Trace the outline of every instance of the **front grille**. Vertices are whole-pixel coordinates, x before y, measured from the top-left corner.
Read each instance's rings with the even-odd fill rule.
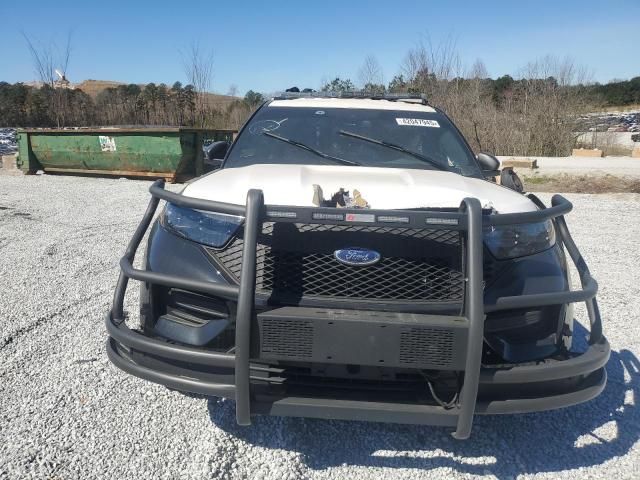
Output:
[[[397,228],[391,227],[280,223],[266,222],[258,239],[256,290],[284,301],[308,297],[328,297],[349,299],[414,301],[419,302],[458,302],[462,300],[464,283],[461,237],[459,232],[454,230]],[[240,280],[243,240],[241,235],[222,250],[207,250],[234,283]],[[353,266],[340,263],[333,256],[335,250],[350,247],[360,247],[375,250],[381,254],[381,260],[377,264],[366,266]]]

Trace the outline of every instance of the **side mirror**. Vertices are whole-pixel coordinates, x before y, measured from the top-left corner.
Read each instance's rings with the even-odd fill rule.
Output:
[[[208,159],[204,158],[205,172],[207,173],[217,169],[221,168],[223,161],[223,159]]]
[[[494,177],[499,175],[500,161],[494,156],[490,154],[484,153],[479,153],[476,157],[481,168],[482,172],[485,177]]]
[[[522,181],[514,171],[512,167],[506,167],[501,170],[500,176],[500,184],[506,187],[521,193],[524,191],[524,185]]]
[[[221,167],[225,156],[228,150],[230,143],[226,141],[218,141],[210,144],[204,147],[204,162],[207,167],[207,171],[215,170]]]

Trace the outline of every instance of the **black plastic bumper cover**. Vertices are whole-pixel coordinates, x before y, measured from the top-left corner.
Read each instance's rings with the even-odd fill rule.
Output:
[[[479,414],[499,414],[533,412],[569,406],[586,401],[598,395],[606,384],[606,372],[604,368],[610,356],[610,346],[603,336],[598,343],[590,345],[585,352],[563,360],[552,360],[508,368],[481,367],[479,382],[479,398],[474,411]],[[192,377],[178,376],[168,370],[152,369],[135,361],[128,355],[121,352],[130,350],[167,359],[226,369],[233,375],[235,362],[234,354],[218,353],[190,347],[176,345],[148,337],[130,329],[124,322],[116,323],[109,312],[105,318],[108,333],[107,352],[110,360],[121,369],[133,375],[183,391],[235,399],[236,395],[234,384],[215,383],[202,379],[198,379],[195,370]],[[269,399],[251,412],[342,419],[356,419],[410,423],[449,424],[429,421],[429,416],[422,416],[435,408],[428,405],[410,405],[300,398]],[[528,389],[526,396],[504,398],[504,394],[494,387],[517,385],[520,390],[523,384],[531,384],[535,393]],[[563,380],[568,381],[564,391],[558,392],[557,383]],[[250,364],[250,368],[262,368],[260,364]],[[491,399],[491,390],[499,392]],[[358,411],[355,417],[346,413]]]

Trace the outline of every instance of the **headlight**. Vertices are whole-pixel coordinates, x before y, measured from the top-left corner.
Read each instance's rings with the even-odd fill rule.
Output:
[[[544,222],[528,224],[521,224],[501,226],[491,226],[485,227],[484,234],[484,241],[489,250],[496,258],[503,259],[519,257],[530,255],[540,252],[549,248],[555,244],[555,231],[551,219]]]
[[[165,208],[161,222],[165,227],[182,236],[190,240],[213,247],[221,247],[228,242],[238,229],[244,220],[243,217],[210,212],[207,212],[181,207],[168,203]]]

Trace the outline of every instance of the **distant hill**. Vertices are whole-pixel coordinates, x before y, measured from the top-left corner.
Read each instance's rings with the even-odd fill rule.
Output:
[[[123,85],[125,83],[121,82],[104,80],[95,80],[89,79],[75,85],[76,88],[81,90],[95,99],[104,89],[116,87],[119,85]]]
[[[97,80],[89,79],[75,85],[75,88],[79,89],[95,99],[104,89],[116,87],[125,84],[124,82],[120,82],[107,80]],[[241,98],[232,96],[213,93],[208,93],[207,98],[209,105],[217,108],[226,106],[236,100]],[[145,84],[139,84],[142,89]]]

